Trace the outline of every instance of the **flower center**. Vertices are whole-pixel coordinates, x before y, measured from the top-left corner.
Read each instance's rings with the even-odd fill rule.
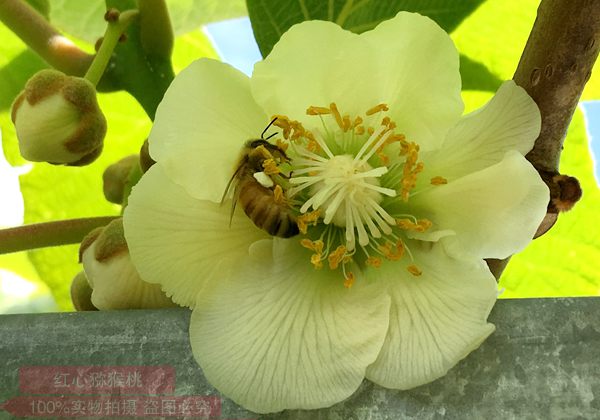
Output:
[[[407,204],[424,165],[418,161],[419,147],[416,143],[407,141],[404,135],[396,133],[396,125],[389,117],[380,115],[389,110],[386,104],[380,104],[353,118],[340,113],[334,102],[328,107],[309,106],[307,113],[321,119],[322,129],[306,130],[301,123],[279,114],[273,124],[283,129],[283,140],[278,140],[278,146],[287,151],[290,159],[291,170],[288,177],[278,177],[278,185],[281,185],[291,208],[298,213],[297,219],[299,231],[305,236],[301,241],[301,245],[313,251],[311,262],[316,268],[321,268],[326,260],[331,270],[341,268],[347,288],[353,284],[354,276],[349,267],[353,264],[379,267],[384,259],[391,261],[407,260],[405,269],[417,277],[422,272],[414,263],[412,254],[406,245],[406,239],[412,237],[410,232],[424,232],[433,225],[428,219],[419,219],[410,213]],[[446,181],[441,176],[431,180],[431,185],[442,185]]]
[[[317,162],[311,169],[311,176],[292,178],[291,182],[300,185],[312,184],[310,188],[311,197],[300,207],[301,213],[306,213],[309,209],[320,210],[323,217],[322,222],[326,225],[332,223],[336,226],[345,228],[346,247],[350,252],[355,249],[356,238],[355,229],[358,234],[358,241],[361,246],[366,246],[371,241],[370,237],[381,238],[381,230],[389,234],[396,221],[380,205],[383,194],[393,197],[397,194],[391,189],[381,187],[379,177],[388,172],[387,167],[379,167],[375,169],[367,162],[351,155],[337,155],[324,162]]]

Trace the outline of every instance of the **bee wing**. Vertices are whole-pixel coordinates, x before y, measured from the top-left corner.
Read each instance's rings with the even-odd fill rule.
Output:
[[[222,205],[225,201],[229,192],[234,185],[234,182],[242,170],[243,166],[244,165],[239,165],[238,167],[228,182],[222,196],[220,204]]]
[[[238,199],[239,198],[240,190],[240,189],[236,187],[234,191],[234,195],[232,199],[232,203],[230,212],[230,216],[229,227],[231,227],[231,225],[235,210]]]
[[[234,188],[234,194],[232,198],[232,205],[230,213],[230,220],[229,225],[231,228],[231,221],[232,221],[239,195],[239,190],[237,187],[239,174],[242,172],[245,162],[238,166],[236,170],[228,182],[223,194],[220,204],[223,205],[232,187]]]

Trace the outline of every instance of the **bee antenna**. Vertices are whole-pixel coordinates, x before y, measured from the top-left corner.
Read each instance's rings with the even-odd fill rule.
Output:
[[[276,132],[270,135],[265,139],[263,137],[263,140],[267,140],[273,137],[278,134],[280,133]]]
[[[271,135],[265,139],[264,136],[264,135],[266,132],[273,124],[278,118],[276,116],[267,126],[263,131],[261,134],[261,139],[263,140],[267,140],[272,137],[276,135],[278,133],[275,133]]]

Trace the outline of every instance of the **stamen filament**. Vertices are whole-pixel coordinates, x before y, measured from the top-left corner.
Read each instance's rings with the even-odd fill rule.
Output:
[[[355,162],[360,162],[361,158],[365,152],[379,137],[379,136],[386,128],[382,126],[381,125],[378,129],[373,132],[369,138],[363,145],[359,151],[356,155],[354,159]]]
[[[384,144],[391,135],[393,133],[391,130],[386,132],[385,133],[379,140],[366,156],[364,156],[361,160],[362,163],[368,161],[379,148],[380,147]]]

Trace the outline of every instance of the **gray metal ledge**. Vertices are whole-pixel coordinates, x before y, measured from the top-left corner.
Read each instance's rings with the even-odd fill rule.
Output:
[[[351,398],[330,408],[313,411],[289,411],[267,416],[259,416],[241,408],[226,398],[222,399],[222,419],[262,418],[285,419],[518,419],[585,419],[600,418],[600,298],[566,298],[560,299],[500,300],[489,317],[498,329],[483,345],[442,378],[430,384],[408,391],[387,390],[366,381]],[[35,365],[81,366],[86,365],[172,365],[176,372],[176,395],[220,395],[206,381],[192,356],[188,340],[189,311],[182,309],[148,311],[127,311],[15,315],[0,316],[0,403],[20,394],[18,372],[20,367]],[[0,411],[0,419],[14,418],[5,412]]]

